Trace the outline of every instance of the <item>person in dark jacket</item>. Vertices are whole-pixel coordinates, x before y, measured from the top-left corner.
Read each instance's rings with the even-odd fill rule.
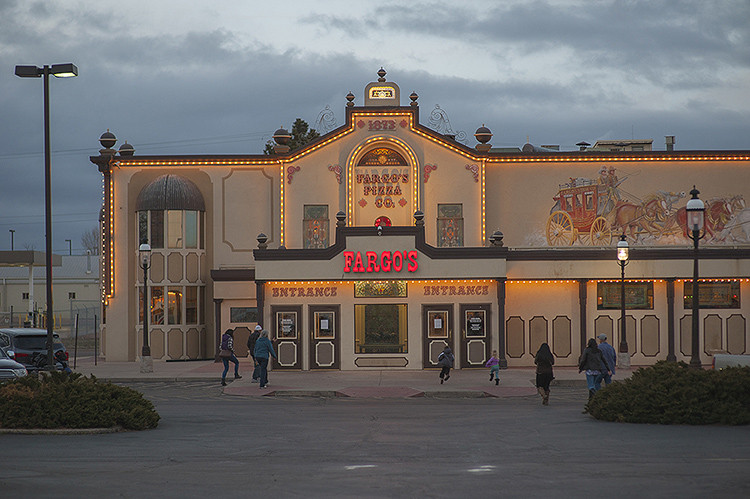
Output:
[[[579,373],[585,371],[589,393],[589,400],[593,397],[595,393],[601,386],[601,381],[604,375],[608,372],[608,368],[601,351],[598,347],[595,338],[588,339],[587,348],[583,352],[579,360]]]
[[[612,378],[615,374],[616,364],[616,352],[612,345],[607,342],[607,335],[602,333],[598,336],[599,342],[598,348],[601,350],[603,357],[610,372],[603,375],[603,379],[606,385],[611,384]]]
[[[229,369],[229,361],[234,362],[234,378],[239,380],[242,376],[238,373],[239,362],[234,352],[233,345],[233,337],[234,329],[227,329],[223,335],[221,340],[220,351],[220,357],[223,363],[224,369],[222,375],[221,385],[226,387],[226,376]]]
[[[438,364],[441,368],[441,371],[439,375],[441,385],[450,378],[450,370],[454,364],[454,356],[450,347],[446,345],[443,351],[439,354],[438,359]]]
[[[534,362],[536,365],[536,385],[539,393],[542,398],[543,405],[548,405],[550,390],[550,383],[554,378],[553,373],[554,357],[547,343],[542,343],[540,347],[535,355]]]
[[[254,366],[252,377],[252,383],[259,383],[259,364],[255,356],[254,351],[257,340],[260,336],[262,329],[262,325],[256,325],[254,331],[250,334],[248,338],[247,345],[249,353],[253,360]]]
[[[268,385],[268,367],[269,357],[278,358],[269,339],[269,334],[267,330],[262,330],[260,336],[256,342],[254,350],[254,355],[259,364],[259,382],[261,390]]]

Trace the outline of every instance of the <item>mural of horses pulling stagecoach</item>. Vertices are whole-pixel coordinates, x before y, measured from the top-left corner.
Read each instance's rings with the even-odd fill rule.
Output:
[[[679,244],[688,239],[685,206],[677,208],[676,204],[686,197],[685,192],[656,191],[643,199],[623,191],[620,186],[628,177],[618,179],[614,167],[601,167],[599,178],[593,179],[578,177],[558,186],[558,193],[553,197],[554,203],[544,229],[548,246],[571,246],[576,243],[594,246],[611,246],[614,238],[625,232],[634,243],[657,245],[664,244]],[[741,194],[726,198],[717,198],[706,200],[706,236],[709,242],[750,242],[750,227],[744,226],[750,222],[750,213]]]

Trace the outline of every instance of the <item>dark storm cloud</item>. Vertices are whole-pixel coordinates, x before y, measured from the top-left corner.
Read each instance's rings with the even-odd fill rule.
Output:
[[[608,70],[633,74],[659,85],[677,85],[688,88],[711,85],[715,76],[712,71],[718,67],[750,64],[750,2],[740,1],[697,1],[689,2],[655,1],[555,3],[547,2],[498,3],[492,8],[471,10],[464,5],[430,3],[378,5],[365,19],[342,16],[309,16],[304,21],[329,29],[338,29],[350,35],[377,37],[381,33],[394,30],[412,34],[418,33],[431,38],[437,50],[448,41],[455,40],[471,43],[473,53],[466,56],[480,58],[488,51],[501,58],[502,52],[511,51],[523,57],[533,57],[562,49],[571,50],[570,71],[576,71],[574,65],[580,65],[580,71]]]

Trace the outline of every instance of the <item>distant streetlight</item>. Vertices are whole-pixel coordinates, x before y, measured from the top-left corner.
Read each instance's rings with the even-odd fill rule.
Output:
[[[15,230],[13,229],[9,229],[9,230],[11,237],[11,251],[14,251],[14,236]]]
[[[699,191],[694,186],[690,193],[693,197],[687,202],[686,209],[686,221],[688,232],[688,237],[693,240],[694,246],[694,257],[692,291],[692,354],[690,362],[690,367],[699,369],[702,366],[699,352],[700,347],[699,336],[699,270],[698,255],[699,240],[706,236],[699,233],[704,229],[705,216],[705,206],[702,200],[698,198]]]
[[[68,243],[69,249],[69,256],[72,256],[72,241],[70,239],[66,239],[64,240]]]
[[[43,77],[44,134],[45,170],[45,227],[46,249],[46,277],[47,307],[46,318],[47,340],[47,358],[49,370],[55,370],[53,355],[53,327],[54,323],[52,285],[52,227],[51,204],[51,162],[49,104],[49,75],[51,74],[56,77],[74,77],[78,75],[78,68],[72,63],[65,64],[45,65],[41,68],[35,66],[19,65],[15,66],[15,75],[24,78],[36,78]]]
[[[149,330],[149,317],[151,312],[149,304],[148,281],[148,269],[150,268],[151,248],[147,241],[139,246],[139,255],[140,265],[143,270],[143,341],[141,358],[140,373],[147,373],[153,372],[153,361],[151,355],[148,336]]]
[[[630,368],[630,359],[626,337],[626,312],[625,289],[625,267],[629,262],[629,246],[624,233],[623,233],[617,245],[617,256],[621,269],[621,334],[618,359],[621,368]]]

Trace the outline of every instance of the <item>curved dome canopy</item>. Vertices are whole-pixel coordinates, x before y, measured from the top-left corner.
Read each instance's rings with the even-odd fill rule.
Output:
[[[136,204],[136,211],[186,210],[197,211],[205,211],[205,203],[199,188],[191,181],[178,175],[166,174],[157,178],[143,188],[138,196]]]

